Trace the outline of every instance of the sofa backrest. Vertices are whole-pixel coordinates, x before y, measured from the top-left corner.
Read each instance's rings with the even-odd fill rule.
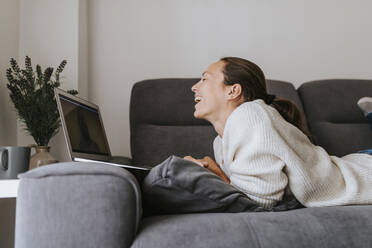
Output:
[[[132,89],[130,107],[131,152],[134,164],[156,165],[161,162],[171,155],[176,155],[182,157],[186,155],[190,155],[199,158],[207,155],[213,157],[213,141],[217,134],[212,126],[206,121],[195,119],[193,115],[194,109],[194,95],[191,89],[192,85],[198,82],[198,78],[172,78],[168,79],[155,79],[142,81],[135,84]],[[292,100],[303,111],[302,105],[298,95],[293,85],[287,82],[268,80],[267,85],[269,93],[275,94],[279,97]]]
[[[331,155],[341,156],[359,151],[359,150],[372,148],[372,132],[366,119],[357,105],[357,101],[364,96],[372,96],[372,80],[363,80],[335,79],[333,80],[323,80],[308,82],[301,85],[298,90],[299,95],[302,101],[308,122],[308,125],[313,136],[315,143],[321,146]]]

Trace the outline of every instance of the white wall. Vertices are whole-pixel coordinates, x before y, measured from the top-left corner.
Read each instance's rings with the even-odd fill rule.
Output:
[[[1,0],[0,11],[0,83],[0,146],[16,145],[17,139],[17,133],[16,116],[13,109],[13,105],[10,101],[8,89],[6,87],[7,82],[6,75],[6,69],[10,67],[10,63],[9,62],[11,57],[18,59],[19,26],[19,0]]]
[[[328,78],[372,78],[372,34],[371,1],[367,0],[348,1],[344,0],[284,0],[280,1],[240,0],[156,0],[62,0],[2,0],[0,11],[0,53],[0,113],[0,145],[11,144],[26,145],[33,142],[32,138],[15,129],[15,115],[11,109],[5,85],[5,70],[9,65],[9,57],[18,57],[18,61],[22,63],[25,55],[30,55],[34,64],[56,67],[64,58],[69,61],[63,75],[63,88],[68,89],[73,88],[78,89],[82,96],[88,98],[101,106],[110,144],[113,154],[130,155],[129,140],[129,102],[131,88],[134,82],[145,79],[163,77],[198,77],[208,65],[223,56],[239,56],[252,60],[262,67],[268,78],[290,81],[298,86],[305,81]],[[66,159],[65,145],[61,133],[51,141],[52,154],[62,161]]]
[[[87,97],[86,75],[87,71],[86,60],[80,56],[87,55],[84,49],[79,50],[80,47],[85,47],[86,45],[79,37],[86,37],[83,25],[87,25],[84,21],[86,7],[86,0],[66,0],[62,1],[56,0],[21,0],[20,13],[20,40],[19,48],[20,52],[19,60],[23,62],[26,55],[30,56],[34,66],[39,63],[43,69],[49,66],[56,68],[64,58],[67,60],[67,64],[62,74],[61,88],[66,89],[76,89],[80,91],[81,95]],[[53,156],[62,162],[68,159],[66,146],[63,136],[62,129],[51,141],[50,145],[52,148],[51,152]],[[27,145],[35,142],[31,137],[25,134],[23,130],[18,131],[18,139],[17,141],[19,145]]]
[[[101,106],[110,144],[114,154],[129,155],[129,101],[131,88],[134,82],[145,79],[163,77],[198,77],[208,65],[223,56],[237,56],[249,59],[261,66],[268,78],[289,81],[298,86],[305,81],[329,78],[372,78],[372,18],[371,14],[372,2],[368,0],[315,0],[311,1],[299,0],[248,0],[187,0],[90,0],[88,6],[89,24],[89,98]]]

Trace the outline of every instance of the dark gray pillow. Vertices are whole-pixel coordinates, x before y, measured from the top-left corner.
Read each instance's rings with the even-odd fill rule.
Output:
[[[241,212],[252,211],[256,212],[263,211],[279,211],[288,209],[288,204],[277,209],[265,209],[257,204],[249,198],[242,192],[230,185],[225,183],[222,179],[208,170],[190,161],[175,156],[171,156],[160,164],[153,168],[145,178],[142,185],[145,215],[152,214],[198,213],[201,212]],[[292,203],[289,207],[291,209],[300,207]]]

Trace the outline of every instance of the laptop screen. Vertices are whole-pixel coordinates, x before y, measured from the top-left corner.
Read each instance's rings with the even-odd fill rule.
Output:
[[[109,149],[106,143],[104,130],[100,118],[98,110],[89,106],[83,104],[75,101],[62,95],[59,95],[62,110],[64,117],[68,135],[70,140],[72,152],[79,153],[86,153],[98,155],[110,156]]]

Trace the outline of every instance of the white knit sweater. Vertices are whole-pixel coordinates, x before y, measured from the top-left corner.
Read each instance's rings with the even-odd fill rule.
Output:
[[[372,156],[367,154],[350,154],[343,157],[329,156],[323,148],[313,145],[308,138],[297,128],[283,119],[279,112],[259,99],[254,101],[244,103],[235,109],[227,119],[222,138],[217,135],[213,144],[216,161],[230,179],[232,185],[263,206],[270,206],[282,199],[287,185],[295,196],[303,205],[309,207],[360,204],[372,204]]]

